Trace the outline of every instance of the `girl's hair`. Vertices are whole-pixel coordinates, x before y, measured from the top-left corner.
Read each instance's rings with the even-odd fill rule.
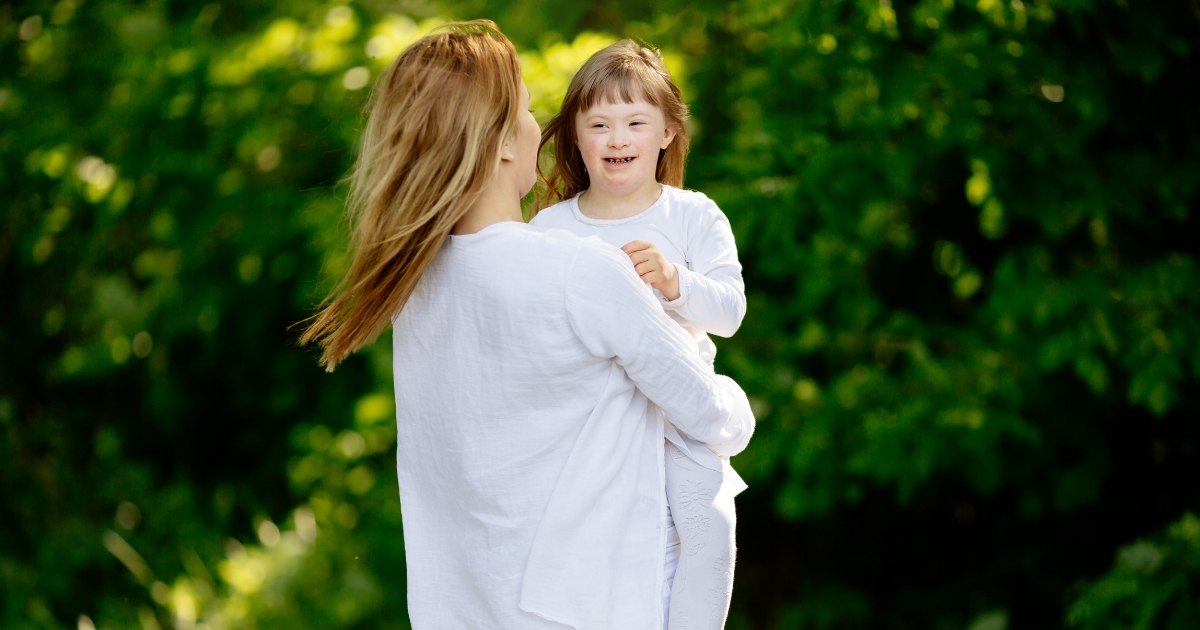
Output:
[[[428,264],[432,261],[452,229],[498,171],[503,143],[514,134],[521,109],[522,73],[515,48],[491,20],[452,23],[412,44],[395,60],[374,87],[366,108],[368,114],[357,161],[348,177],[349,187],[346,206],[351,226],[351,261],[343,278],[313,316],[306,320],[300,344],[317,341],[323,350],[320,363],[330,372],[348,355],[374,340],[403,308]]]
[[[669,147],[659,153],[655,179],[661,183],[682,188],[689,142],[686,124],[689,113],[680,91],[665,66],[661,54],[656,50],[627,39],[615,43],[595,53],[586,61],[570,82],[560,110],[549,122],[542,135],[541,148],[552,142],[556,153],[554,165],[547,176],[538,168],[545,188],[536,205],[538,210],[565,199],[569,199],[590,187],[590,179],[577,146],[576,115],[601,102],[628,103],[643,100],[657,107],[662,113],[668,126],[675,130],[676,135]]]

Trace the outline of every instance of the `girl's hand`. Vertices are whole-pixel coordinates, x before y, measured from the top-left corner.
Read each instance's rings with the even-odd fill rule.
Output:
[[[653,244],[647,241],[635,240],[628,243],[621,248],[630,258],[638,275],[648,284],[659,291],[669,300],[674,300],[680,298],[678,273],[675,266],[667,260]]]

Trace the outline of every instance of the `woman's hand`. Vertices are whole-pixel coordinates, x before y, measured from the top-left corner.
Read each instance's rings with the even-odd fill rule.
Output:
[[[652,243],[645,241],[635,240],[628,243],[621,248],[630,258],[636,271],[643,281],[659,291],[669,300],[674,300],[680,298],[678,273],[674,265],[668,261]]]

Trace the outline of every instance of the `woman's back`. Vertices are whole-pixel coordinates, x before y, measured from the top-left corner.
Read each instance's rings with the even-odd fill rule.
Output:
[[[476,234],[452,237],[432,265],[396,321],[393,336],[398,429],[398,467],[409,573],[410,614],[415,627],[537,627],[541,620],[518,609],[521,581],[537,528],[567,464],[585,424],[611,380],[625,386],[625,405],[634,404],[633,387],[611,361],[593,355],[574,332],[566,306],[567,278],[583,245],[580,240],[510,222],[496,224]],[[653,442],[627,434],[621,450],[613,439],[595,439],[582,447],[627,451],[608,455],[637,457],[636,444]],[[645,472],[642,466],[616,466],[611,473]],[[636,423],[625,432],[653,429],[649,423]],[[474,576],[486,576],[491,586],[483,591]],[[648,527],[655,526],[657,513],[644,515]],[[655,551],[647,547],[640,555],[651,562]],[[637,479],[625,481],[631,498]],[[643,415],[648,402],[638,395]]]

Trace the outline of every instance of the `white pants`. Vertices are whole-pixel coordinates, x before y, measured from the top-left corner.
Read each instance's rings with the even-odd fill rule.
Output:
[[[664,568],[664,583],[662,593],[662,598],[664,630],[669,630],[671,591],[675,574],[677,570],[680,556],[680,540],[671,519],[670,510],[668,506],[666,516],[668,530]]]
[[[668,539],[667,565],[677,558],[675,570],[668,566],[667,577],[670,588],[669,611],[664,617],[668,630],[721,630],[724,626],[732,593],[734,566],[736,553],[734,496],[741,488],[729,483],[723,483],[723,474],[693,462],[669,440],[666,444],[666,479],[668,503],[679,541],[674,554]]]

